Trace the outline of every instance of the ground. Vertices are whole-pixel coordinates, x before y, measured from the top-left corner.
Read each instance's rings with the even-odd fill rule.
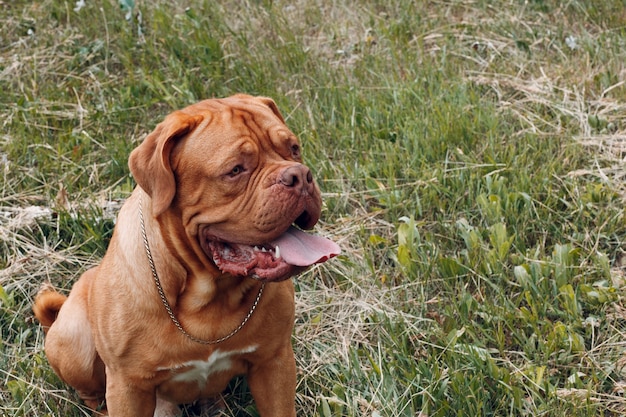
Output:
[[[621,1],[376,1],[193,1],[175,5],[167,1],[0,1],[0,175],[0,415],[86,416],[77,396],[52,373],[43,353],[43,334],[29,311],[33,296],[44,281],[67,292],[79,274],[101,258],[113,229],[115,214],[134,185],[127,167],[127,155],[168,112],[201,99],[243,92],[273,97],[303,144],[303,152],[324,193],[324,212],[316,231],[338,241],[344,254],[296,278],[297,319],[293,339],[299,368],[297,398],[299,416],[618,416],[626,412],[624,239],[624,158],[626,154],[626,12]],[[237,380],[225,396],[225,416],[256,416],[244,379]]]

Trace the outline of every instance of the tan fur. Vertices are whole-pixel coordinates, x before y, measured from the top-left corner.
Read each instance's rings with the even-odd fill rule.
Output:
[[[46,285],[41,288],[36,297],[33,307],[33,312],[43,328],[45,333],[46,333],[54,321],[55,321],[60,310],[67,297],[54,290],[50,285]]]
[[[291,167],[302,167],[295,136],[288,130],[272,99],[240,95],[225,99],[204,101],[168,115],[130,156],[129,165],[138,186],[121,209],[110,245],[100,265],[86,272],[75,285],[67,299],[50,288],[42,290],[36,298],[33,309],[46,332],[45,350],[51,364],[61,378],[76,389],[90,407],[95,408],[106,398],[108,413],[114,417],[146,417],[156,415],[173,415],[172,405],[218,396],[234,375],[245,374],[261,416],[295,416],[296,367],[291,344],[291,335],[294,319],[294,290],[291,280],[267,283],[257,308],[246,325],[233,337],[216,345],[203,345],[188,339],[173,325],[159,297],[147,259],[140,229],[139,205],[142,201],[147,236],[164,292],[178,318],[188,332],[201,339],[215,339],[227,334],[239,325],[250,310],[261,286],[259,281],[222,273],[205,254],[200,242],[204,231],[227,241],[232,239],[251,244],[269,242],[288,227],[305,208],[308,215],[301,227],[311,227],[317,220],[322,205],[319,190],[313,182],[297,192],[280,184],[281,173]],[[228,170],[239,164],[248,168],[246,176],[230,179]],[[203,372],[211,374],[206,381],[196,379]]]

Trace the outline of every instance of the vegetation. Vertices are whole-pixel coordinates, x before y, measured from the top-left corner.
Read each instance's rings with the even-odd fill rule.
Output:
[[[20,0],[0,2],[0,303],[0,416],[89,416],[78,399],[52,372],[43,354],[43,337],[29,310],[34,295],[44,280],[67,291],[79,275],[103,256],[119,205],[134,187],[126,163],[128,154],[168,112],[201,99],[242,92],[273,97],[303,143],[306,159],[324,192],[325,208],[318,230],[341,244],[345,254],[296,278],[297,322],[293,340],[299,367],[298,414],[305,416],[613,416],[626,414],[626,311],[624,187],[626,144],[626,10],[619,0],[381,1],[207,1],[173,2]],[[243,379],[231,384],[222,416],[256,416]]]

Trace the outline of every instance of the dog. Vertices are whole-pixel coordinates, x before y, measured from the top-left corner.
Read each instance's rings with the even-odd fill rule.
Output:
[[[51,366],[63,381],[75,388],[87,406],[114,417],[174,416],[179,412],[178,405],[219,396],[234,376],[245,375],[260,416],[295,416],[296,365],[291,342],[295,311],[292,276],[341,253],[338,245],[329,239],[302,231],[313,227],[319,220],[322,205],[321,194],[309,168],[303,164],[299,141],[286,125],[273,99],[239,94],[228,98],[204,100],[168,115],[129,156],[129,167],[137,186],[121,208],[110,244],[100,264],[84,273],[74,285],[67,298],[47,285],[39,291],[32,308],[45,333],[45,352]]]

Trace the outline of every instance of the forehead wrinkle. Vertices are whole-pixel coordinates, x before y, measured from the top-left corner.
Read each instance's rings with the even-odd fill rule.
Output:
[[[242,106],[230,109],[233,114],[233,118],[237,117],[242,123],[248,131],[250,136],[265,152],[277,146],[272,135],[277,130],[276,125],[280,126],[279,130],[289,130],[274,116],[269,116],[270,110],[258,112],[259,108],[255,107]],[[269,141],[263,139],[265,138],[269,139]]]
[[[243,162],[247,168],[255,168],[257,163],[258,148],[255,142],[251,140],[249,136],[246,135],[237,139],[234,143],[232,149],[224,157],[220,159],[221,164],[228,164],[233,165],[238,162]]]
[[[250,135],[260,146],[264,148],[264,141],[260,138],[267,137],[268,135],[267,129],[263,129],[258,123],[257,118],[253,117],[252,113],[248,111],[242,111],[241,118],[244,124],[250,133]]]

